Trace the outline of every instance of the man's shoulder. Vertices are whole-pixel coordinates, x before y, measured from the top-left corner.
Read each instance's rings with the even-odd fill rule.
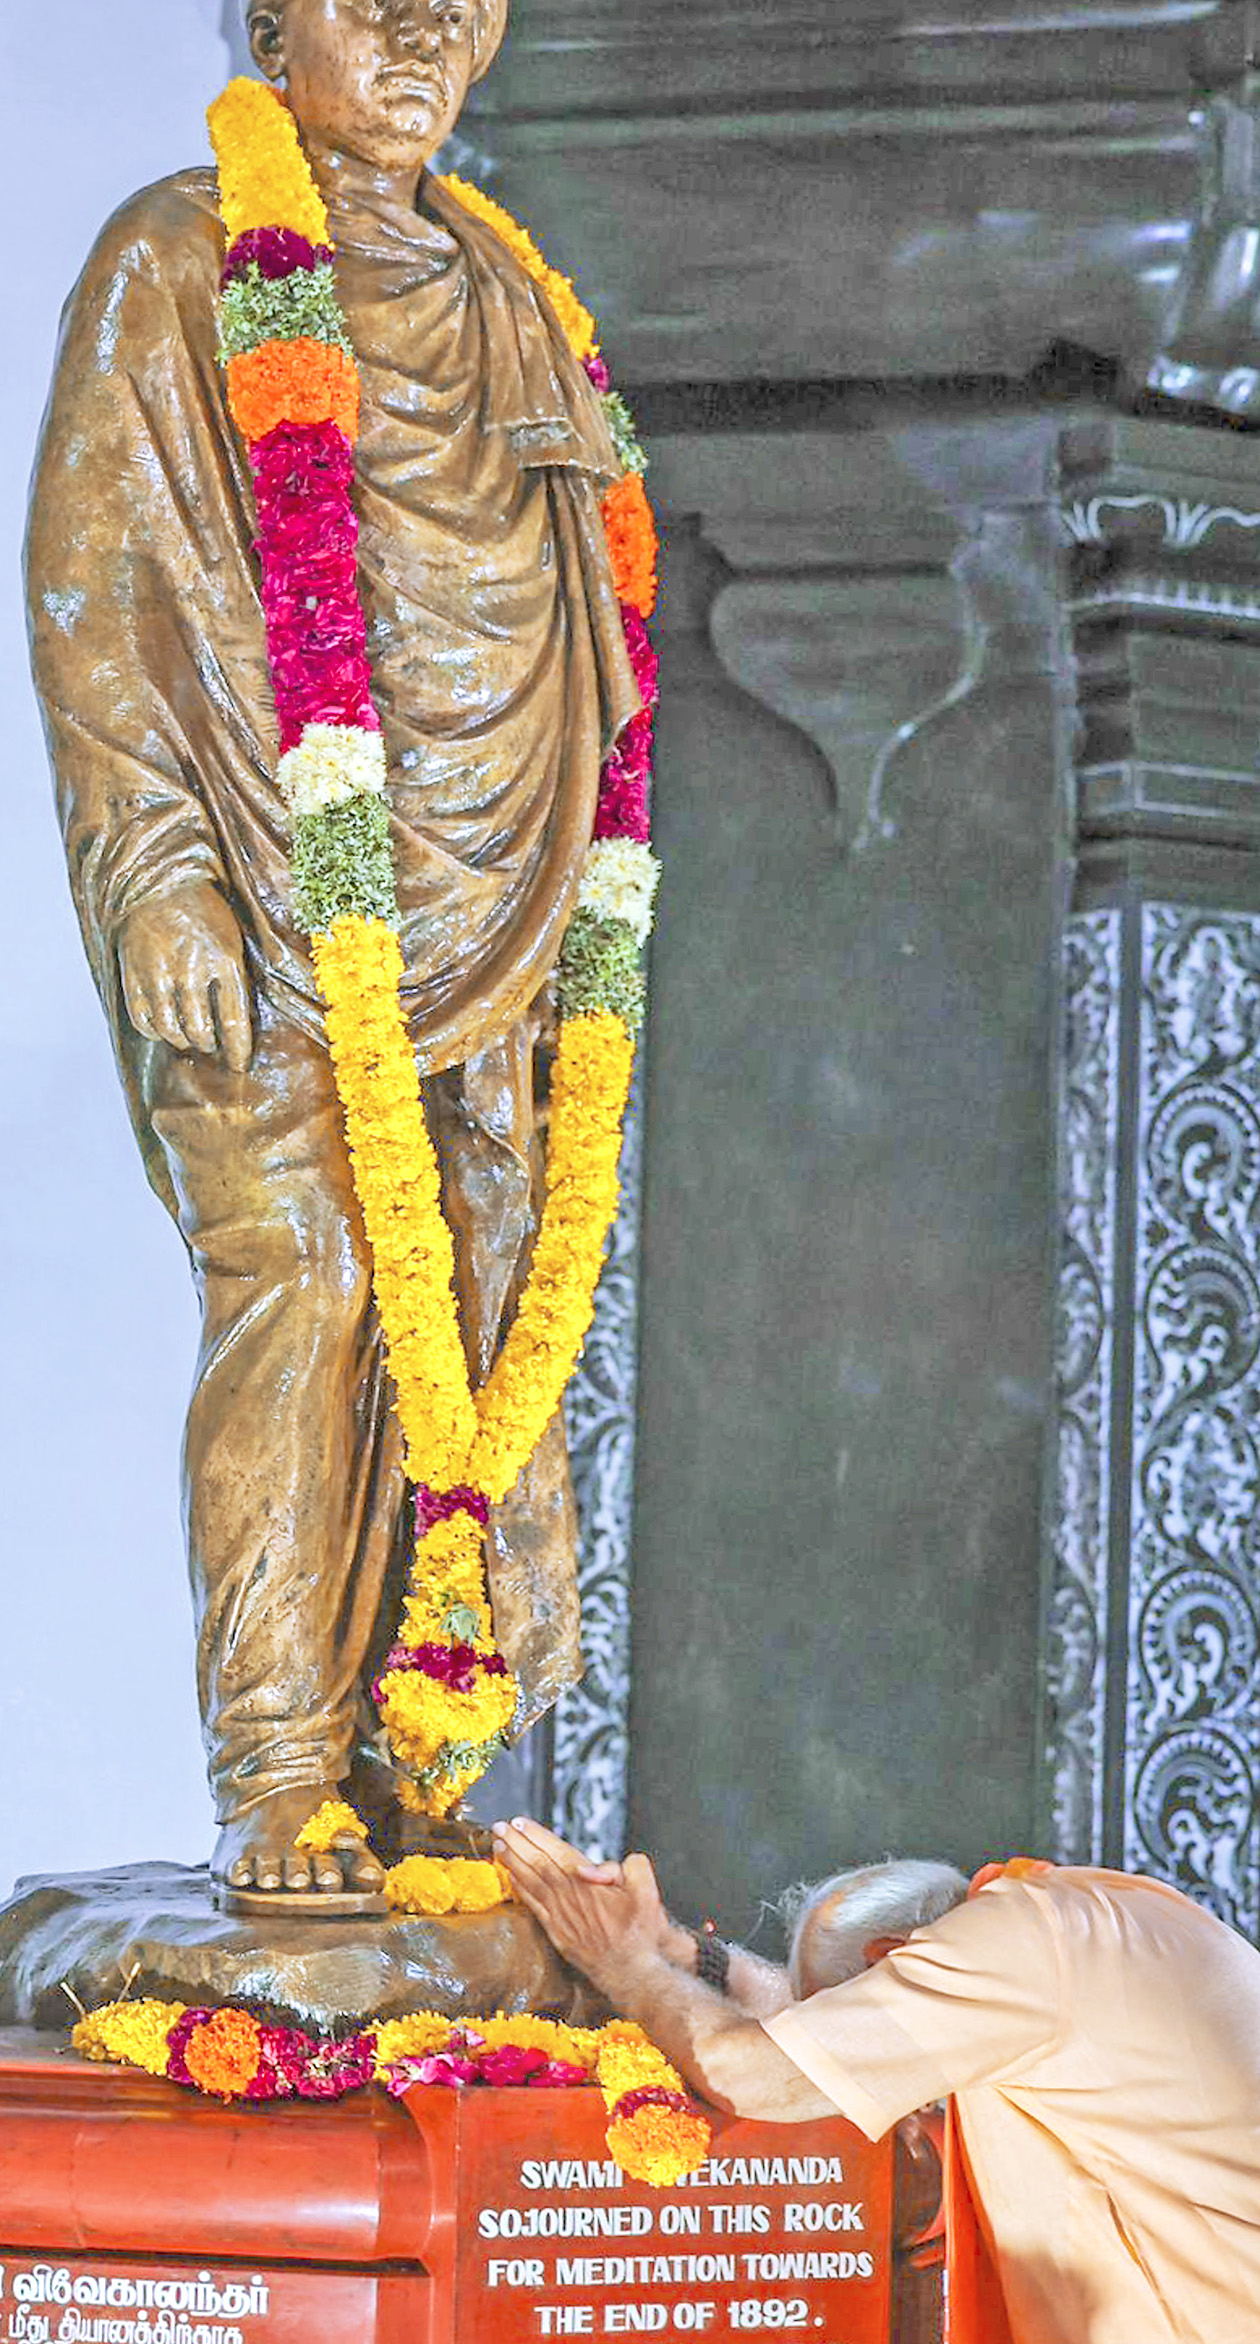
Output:
[[[105,222],[94,243],[83,273],[84,281],[115,276],[166,283],[188,268],[199,273],[216,267],[222,247],[222,232],[217,213],[215,172],[209,168],[189,168],[148,185],[125,200]]]
[[[987,1906],[993,1917],[1039,1913],[1064,1957],[1074,1969],[1114,1960],[1118,1948],[1123,1950],[1125,1961],[1153,1963],[1156,1968],[1184,1958],[1196,1962],[1233,1964],[1240,1954],[1249,1968],[1260,1962],[1255,1950],[1208,1908],[1166,1881],[1090,1866],[1051,1867],[1026,1880],[999,1880],[985,1886],[967,1909]]]

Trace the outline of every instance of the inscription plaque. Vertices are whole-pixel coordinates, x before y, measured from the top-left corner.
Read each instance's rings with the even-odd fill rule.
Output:
[[[537,2093],[526,2090],[486,2097],[470,2093],[455,2110],[453,2311],[458,2344],[537,2344],[538,2339],[577,2336],[730,2336],[783,2330],[819,2344],[885,2344],[889,2329],[892,2154],[889,2141],[873,2147],[839,2120],[778,2127],[716,2116],[710,2158],[696,2176],[661,2191],[628,2180],[607,2155],[603,2104],[594,2093],[574,2093],[554,2115],[540,2116]],[[409,2095],[408,2105],[426,2139],[443,2113],[432,2090]]]

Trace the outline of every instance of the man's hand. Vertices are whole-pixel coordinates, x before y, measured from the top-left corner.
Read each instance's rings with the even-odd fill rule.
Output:
[[[147,1039],[165,1042],[176,1050],[213,1054],[220,1048],[233,1071],[242,1071],[249,1063],[252,1047],[250,1002],[241,929],[219,890],[208,882],[193,882],[167,896],[140,902],[126,918],[119,937],[118,952],[125,1004],[133,1026]]]
[[[790,2123],[835,2114],[834,2106],[775,2044],[758,2023],[670,1958],[672,1931],[647,1857],[628,1856],[623,1865],[593,1865],[539,1824],[520,1818],[495,1827],[496,1854],[507,1867],[517,1894],[542,1925],[560,1953],[584,1972],[622,2014],[637,2021],[695,2089],[732,2112]]]
[[[645,1955],[664,1955],[672,1930],[660,1896],[652,1866],[646,1857],[632,1854],[623,1863],[592,1864],[554,1834],[527,1818],[495,1826],[496,1854],[509,1871],[518,1897],[535,1915],[562,1956],[584,1972],[603,1991],[610,1992],[625,1963]]]

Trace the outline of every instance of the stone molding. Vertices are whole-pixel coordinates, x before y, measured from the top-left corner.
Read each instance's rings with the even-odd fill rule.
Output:
[[[1078,672],[1077,808],[1081,839],[1144,838],[1260,846],[1260,498],[1260,453],[1253,439],[1175,424],[1111,418],[1068,426],[1062,441],[1061,525],[1066,551],[1067,600]]]
[[[561,89],[567,112],[711,109],[725,97],[765,101],[852,97],[933,112],[945,137],[957,130],[962,102],[996,98],[1009,108],[1084,98],[1095,101],[1101,88],[1127,99],[1186,97],[1239,76],[1244,66],[1246,31],[1231,0],[1207,0],[1192,13],[1161,0],[1116,0],[1103,12],[1090,0],[1044,0],[974,13],[954,6],[918,6],[908,21],[894,22],[876,0],[789,0],[769,11],[762,0],[698,0],[684,9],[671,0],[556,0],[514,0],[509,38],[497,72],[473,101],[482,114],[550,113]]]

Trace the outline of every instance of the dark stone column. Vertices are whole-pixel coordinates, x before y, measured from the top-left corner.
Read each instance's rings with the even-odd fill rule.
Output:
[[[1175,1880],[1253,1936],[1260,1924],[1254,1702],[1260,1550],[1257,1356],[1260,1344],[1260,458],[1255,442],[1182,426],[1114,421],[1068,428],[1063,441],[1064,524],[1079,687],[1076,885],[1066,933],[1066,1034],[1060,1089],[1062,1207],[1056,1503],[1049,1619],[1047,1776],[1052,1847],[1061,1858],[1112,1862]]]
[[[1040,1515],[1049,1359],[1050,1105],[1062,732],[1052,422],[654,440],[651,484],[671,530],[660,636],[664,665],[658,826],[667,876],[654,955],[648,1074],[641,1406],[635,1545],[630,1834],[661,1851],[669,1889],[746,1927],[769,1883],[898,1847],[972,1857],[1031,1841]]]

